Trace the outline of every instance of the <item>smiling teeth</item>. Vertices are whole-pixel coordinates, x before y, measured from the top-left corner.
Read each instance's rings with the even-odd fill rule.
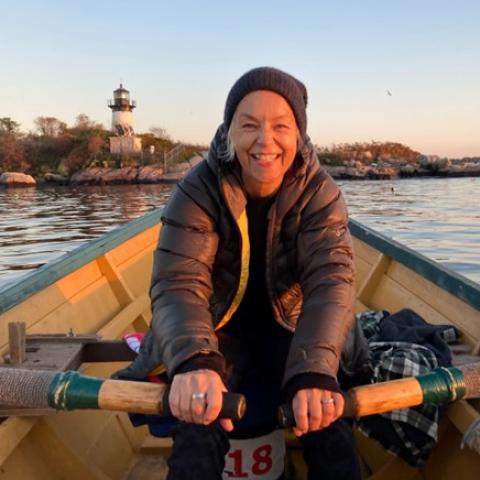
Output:
[[[261,160],[265,161],[274,160],[280,156],[280,154],[252,154],[252,157],[257,160]]]

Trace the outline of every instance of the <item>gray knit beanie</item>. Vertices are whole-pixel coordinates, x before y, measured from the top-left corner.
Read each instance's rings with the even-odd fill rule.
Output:
[[[240,77],[235,83],[231,89],[227,97],[224,114],[224,123],[227,131],[229,129],[235,110],[242,99],[248,94],[257,90],[269,90],[279,94],[286,100],[292,109],[302,138],[305,138],[307,123],[306,113],[307,99],[307,91],[305,85],[294,77],[287,73],[272,67],[259,67],[249,71]]]

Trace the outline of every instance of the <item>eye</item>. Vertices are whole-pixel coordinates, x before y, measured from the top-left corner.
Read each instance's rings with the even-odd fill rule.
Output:
[[[243,129],[250,130],[252,130],[256,128],[256,124],[255,124],[251,122],[246,122],[241,125]]]
[[[285,123],[280,123],[276,125],[275,124],[275,129],[280,130],[289,130],[291,128],[290,125],[289,125]]]

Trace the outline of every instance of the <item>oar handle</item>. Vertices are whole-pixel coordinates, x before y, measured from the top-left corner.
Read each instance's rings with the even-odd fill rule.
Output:
[[[480,398],[480,363],[454,368],[439,368],[433,371],[416,377],[412,377],[355,387],[344,393],[345,404],[343,417],[361,417],[426,404],[438,405],[463,398]],[[291,406],[286,404],[279,407],[277,414],[279,426],[287,428],[295,425],[294,415]]]
[[[109,379],[104,381],[98,392],[98,400],[99,408],[107,410],[112,410],[150,414],[171,415],[169,400],[170,386],[167,384],[162,384]],[[240,420],[246,412],[246,400],[243,394],[228,392],[223,392],[222,408],[218,418],[229,418],[233,420]]]
[[[218,418],[227,418],[236,421],[240,420],[244,415],[246,411],[246,400],[244,395],[237,393],[227,392],[223,392],[222,403],[222,407]],[[164,405],[162,415],[172,415],[168,399],[170,388],[168,387],[164,394],[163,406]]]
[[[397,409],[405,408],[420,405],[423,401],[423,393],[418,382],[415,378],[407,378],[403,379],[368,385],[351,388],[348,392],[343,393],[345,403],[342,417],[359,417],[391,411]],[[295,420],[291,404],[283,404],[278,408],[277,415],[279,426],[283,428],[295,427]]]

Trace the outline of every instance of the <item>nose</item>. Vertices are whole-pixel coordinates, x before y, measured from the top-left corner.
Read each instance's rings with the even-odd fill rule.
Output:
[[[257,142],[260,145],[268,145],[272,143],[273,141],[274,136],[274,132],[272,128],[267,124],[262,124],[259,129],[258,133]]]

